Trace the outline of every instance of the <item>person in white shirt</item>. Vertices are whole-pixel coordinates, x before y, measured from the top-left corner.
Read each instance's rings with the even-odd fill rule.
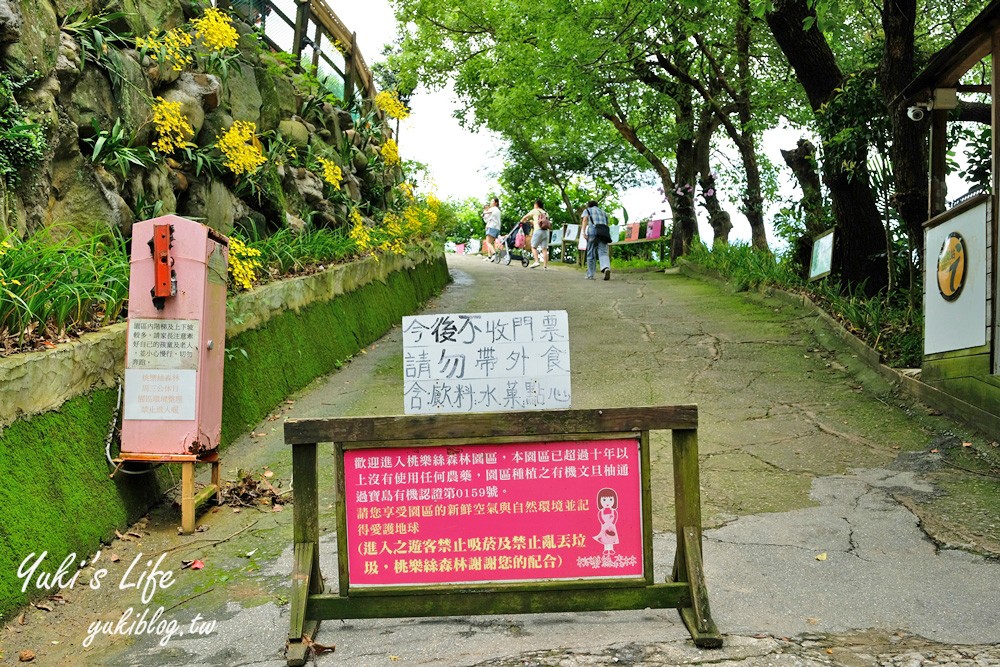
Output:
[[[492,260],[496,250],[495,244],[497,238],[500,234],[501,224],[501,215],[498,198],[494,197],[489,205],[484,208],[483,218],[486,225],[485,238],[483,245],[486,253],[482,258]]]

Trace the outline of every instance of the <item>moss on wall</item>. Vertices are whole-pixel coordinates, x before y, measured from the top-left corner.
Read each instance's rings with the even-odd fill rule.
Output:
[[[89,554],[145,512],[162,495],[165,466],[155,475],[138,477],[118,476],[111,481],[103,447],[117,398],[115,390],[101,390],[67,401],[59,410],[15,422],[0,433],[0,563],[0,621],[8,618],[18,607],[44,593],[31,587],[23,594],[17,568],[28,554],[49,551],[46,570],[53,571],[69,553]],[[374,341],[448,282],[448,273],[443,254],[433,260],[390,275],[386,283],[377,281],[329,301],[315,303],[296,312],[286,310],[258,328],[239,333],[226,343],[233,356],[226,366],[222,441],[227,444],[258,422],[288,395],[336,367],[363,347]],[[247,350],[247,359],[238,350]]]
[[[241,333],[226,341],[230,354],[226,364],[222,441],[227,443],[260,421],[287,395],[305,386],[314,379],[333,370],[362,347],[376,340],[405,315],[414,312],[419,304],[438,291],[447,283],[448,275],[444,257],[420,264],[410,269],[391,274],[386,283],[375,281],[331,301],[315,303],[298,311],[286,311],[257,328]]]
[[[74,552],[82,558],[113,536],[115,528],[127,525],[137,519],[161,493],[160,483],[149,483],[154,476],[132,477],[121,475],[109,480],[109,467],[105,459],[104,445],[117,397],[115,390],[102,390],[68,401],[57,411],[13,423],[0,434],[0,545],[0,619],[4,619],[20,605],[44,592],[35,590],[33,580],[26,594],[21,593],[22,580],[17,578],[17,568],[29,554],[47,551],[49,556],[40,570],[54,571],[66,556]]]

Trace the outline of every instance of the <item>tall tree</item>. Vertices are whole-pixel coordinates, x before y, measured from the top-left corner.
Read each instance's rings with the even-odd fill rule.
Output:
[[[829,192],[837,228],[833,259],[834,272],[851,286],[865,285],[868,292],[875,293],[887,285],[887,258],[885,254],[885,234],[871,188],[867,165],[868,143],[862,139],[846,142],[837,140],[842,131],[851,129],[839,114],[831,113],[829,107],[843,90],[847,80],[827,40],[816,24],[817,16],[807,0],[775,0],[766,20],[779,46],[786,56],[806,94],[814,113],[823,117],[819,127],[824,151],[822,171]]]

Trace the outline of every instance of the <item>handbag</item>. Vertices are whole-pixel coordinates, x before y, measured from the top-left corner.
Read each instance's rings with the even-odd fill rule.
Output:
[[[604,224],[595,224],[595,239],[604,243],[612,243],[609,226]]]
[[[514,246],[519,249],[524,248],[525,242],[525,235],[523,229],[518,229],[516,236],[515,234]]]

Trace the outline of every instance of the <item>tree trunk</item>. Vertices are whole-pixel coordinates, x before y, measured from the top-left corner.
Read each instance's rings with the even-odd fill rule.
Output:
[[[715,176],[711,169],[710,160],[711,139],[719,123],[710,105],[706,105],[702,110],[695,147],[696,162],[698,174],[698,181],[704,201],[703,205],[709,215],[709,223],[713,230],[713,246],[720,245],[729,245],[729,235],[733,227],[729,213],[724,210],[720,203],[716,186]]]
[[[887,284],[887,258],[885,254],[885,234],[871,188],[867,165],[867,147],[863,145],[842,158],[855,164],[851,172],[842,167],[842,160],[824,159],[822,173],[831,197],[833,214],[837,222],[837,233],[834,243],[833,270],[849,287],[863,286],[869,294],[875,294]],[[815,13],[808,8],[805,0],[775,0],[772,10],[766,14],[766,19],[779,46],[793,68],[815,112],[832,99],[844,80],[834,55],[823,35],[814,27],[803,31],[805,19],[815,20]],[[831,136],[824,136],[824,153],[832,152],[828,142],[834,134],[844,128],[837,127],[834,120],[829,129]]]
[[[897,97],[914,76],[914,29],[916,13],[916,0],[883,0],[882,23],[885,36],[885,48],[879,71],[879,82],[891,122],[891,145],[890,158],[895,181],[895,192],[893,203],[905,225],[908,235],[922,258],[923,248],[923,224],[928,217],[928,196],[926,135],[927,123],[915,123],[907,117],[907,101]]]
[[[811,142],[804,138],[798,141],[796,149],[790,150],[780,150],[787,166],[791,169],[803,192],[801,203],[805,217],[806,233],[813,236],[823,233],[828,227],[828,216],[823,200],[820,177],[816,169],[816,161],[815,148]]]
[[[792,241],[792,255],[794,264],[799,267],[800,274],[804,279],[808,276],[814,237],[827,230],[831,221],[823,201],[820,177],[816,168],[817,164],[814,144],[802,137],[794,150],[781,150],[784,161],[791,169],[803,192],[801,204],[805,220],[805,233]]]
[[[747,180],[747,191],[743,201],[743,209],[751,229],[752,248],[770,253],[764,221],[764,201],[759,164],[756,155],[756,139],[752,130],[751,75],[750,53],[751,41],[751,10],[749,0],[740,0],[736,29],[737,73],[737,95],[735,100],[741,125],[741,136],[738,144]]]
[[[695,121],[691,87],[684,86],[674,99],[676,104],[675,124],[679,131],[680,138],[675,149],[677,162],[675,176],[676,187],[671,201],[673,202],[674,232],[671,245],[671,261],[689,252],[691,244],[698,235],[697,218],[694,202],[697,162],[695,152]]]

